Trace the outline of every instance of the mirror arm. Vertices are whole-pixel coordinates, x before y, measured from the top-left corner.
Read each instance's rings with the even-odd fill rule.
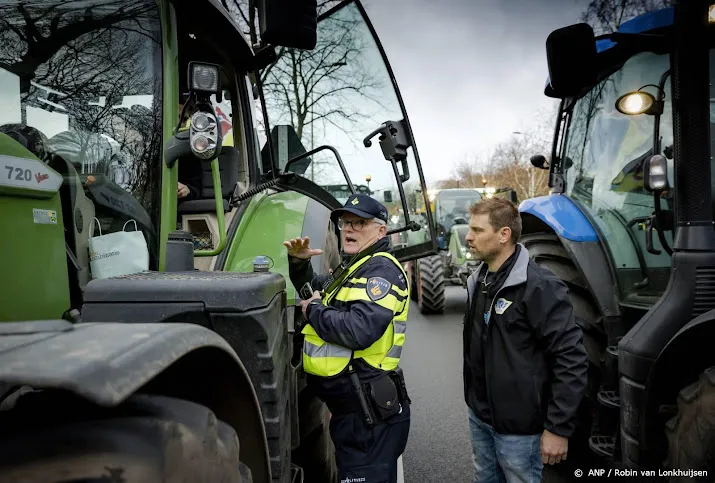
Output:
[[[402,206],[406,225],[405,229],[411,226],[412,222],[411,222],[405,193],[404,191],[403,182],[398,182],[397,185]],[[399,173],[395,159],[394,158],[390,160],[393,170],[395,177],[398,181],[400,181],[401,177]],[[406,163],[406,159],[402,159],[403,165],[404,167]],[[419,225],[415,224],[417,226],[417,230],[419,230]],[[413,227],[411,231],[416,231]]]
[[[310,156],[318,152],[326,149],[331,151],[336,157],[342,172],[346,180],[351,193],[355,193],[355,190],[343,161],[337,150],[333,147],[328,145],[324,145],[290,159],[287,163],[283,171],[284,174],[288,172],[289,167],[294,163],[300,160]]]

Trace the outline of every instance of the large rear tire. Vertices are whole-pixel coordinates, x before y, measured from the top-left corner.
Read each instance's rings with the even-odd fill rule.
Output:
[[[426,257],[419,260],[419,277],[418,306],[422,314],[438,314],[444,312],[445,298],[445,288],[444,269],[442,257],[438,254],[430,257]]]
[[[521,242],[528,250],[531,259],[539,265],[547,269],[566,283],[569,289],[569,297],[574,309],[574,319],[584,332],[584,343],[591,363],[600,371],[602,358],[606,349],[605,342],[605,331],[602,317],[595,301],[589,290],[587,282],[581,275],[557,236],[553,234],[540,233],[522,236]]]
[[[667,469],[694,470],[705,470],[710,480],[715,472],[715,367],[710,367],[701,374],[698,381],[686,387],[680,391],[677,402],[678,412],[666,425],[666,435],[668,442],[668,458],[665,464]],[[689,481],[694,479],[686,476],[672,476],[667,479],[672,482]]]
[[[36,392],[23,395],[15,408],[0,413],[0,452],[3,456],[0,466],[0,481],[18,483],[60,483],[83,482],[107,483],[200,482],[253,483],[250,469],[239,460],[239,439],[233,428],[218,419],[209,408],[187,401],[163,396],[135,395],[117,408],[102,408],[71,396],[60,396],[44,392]]]

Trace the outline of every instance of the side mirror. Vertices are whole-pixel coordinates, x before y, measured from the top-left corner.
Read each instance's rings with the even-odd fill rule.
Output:
[[[383,192],[383,198],[385,203],[392,203],[393,201],[392,192],[389,190],[387,190]]]
[[[546,158],[542,155],[538,154],[533,156],[530,159],[531,164],[535,167],[541,169],[548,169]]]
[[[645,189],[650,192],[657,192],[665,190],[669,187],[667,172],[667,161],[665,157],[661,155],[654,155],[645,161],[644,166],[644,176],[643,181]]]
[[[300,49],[311,50],[315,48],[317,41],[317,0],[256,0],[255,4],[258,10],[260,37],[263,43],[278,46]]]
[[[546,51],[550,83],[552,89],[556,97],[562,98],[578,94],[581,90],[595,82],[596,78],[596,55],[595,37],[592,29],[587,23],[581,23],[554,30],[548,37],[546,43]]]

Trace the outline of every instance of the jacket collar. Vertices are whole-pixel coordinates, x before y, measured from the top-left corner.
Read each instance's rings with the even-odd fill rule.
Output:
[[[527,271],[529,260],[529,254],[526,248],[522,243],[516,244],[520,247],[519,254],[501,288],[505,288],[519,285],[527,281]],[[469,295],[473,292],[482,270],[488,266],[483,262],[478,265],[478,266],[474,273],[468,278],[467,285]]]

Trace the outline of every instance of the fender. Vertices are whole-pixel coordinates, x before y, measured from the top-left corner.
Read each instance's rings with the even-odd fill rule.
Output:
[[[695,318],[680,329],[671,339],[659,354],[648,377],[645,389],[640,421],[644,422],[641,427],[639,444],[641,448],[641,461],[645,464],[652,462],[656,463],[663,460],[667,446],[664,430],[664,424],[671,416],[664,419],[661,409],[662,406],[673,408],[676,404],[678,394],[684,387],[696,381],[701,372],[715,364],[715,357],[709,353],[709,345],[715,336],[715,310],[711,310]]]
[[[574,201],[563,195],[551,195],[523,201],[519,207],[522,219],[522,235],[553,232],[562,244],[579,273],[583,276],[594,299],[601,313],[610,324],[610,318],[618,318],[621,314],[617,296],[618,281],[613,270],[614,265],[600,237],[599,233],[587,215]]]
[[[206,405],[222,420],[234,427],[240,438],[244,437],[251,443],[241,445],[245,460],[253,472],[255,481],[270,481],[270,473],[267,438],[257,397],[245,367],[227,342],[216,333],[197,324],[183,323],[160,324],[156,323],[113,323],[109,322],[72,324],[64,320],[0,323],[0,382],[11,387],[25,385],[38,389],[64,390],[102,406],[115,407],[136,392],[147,392],[182,398]],[[246,417],[245,412],[256,417]]]
[[[528,213],[538,218],[546,224],[561,238],[575,242],[599,242],[599,237],[591,222],[581,210],[569,197],[559,194],[533,198],[525,200],[520,204],[519,209],[520,213]]]

